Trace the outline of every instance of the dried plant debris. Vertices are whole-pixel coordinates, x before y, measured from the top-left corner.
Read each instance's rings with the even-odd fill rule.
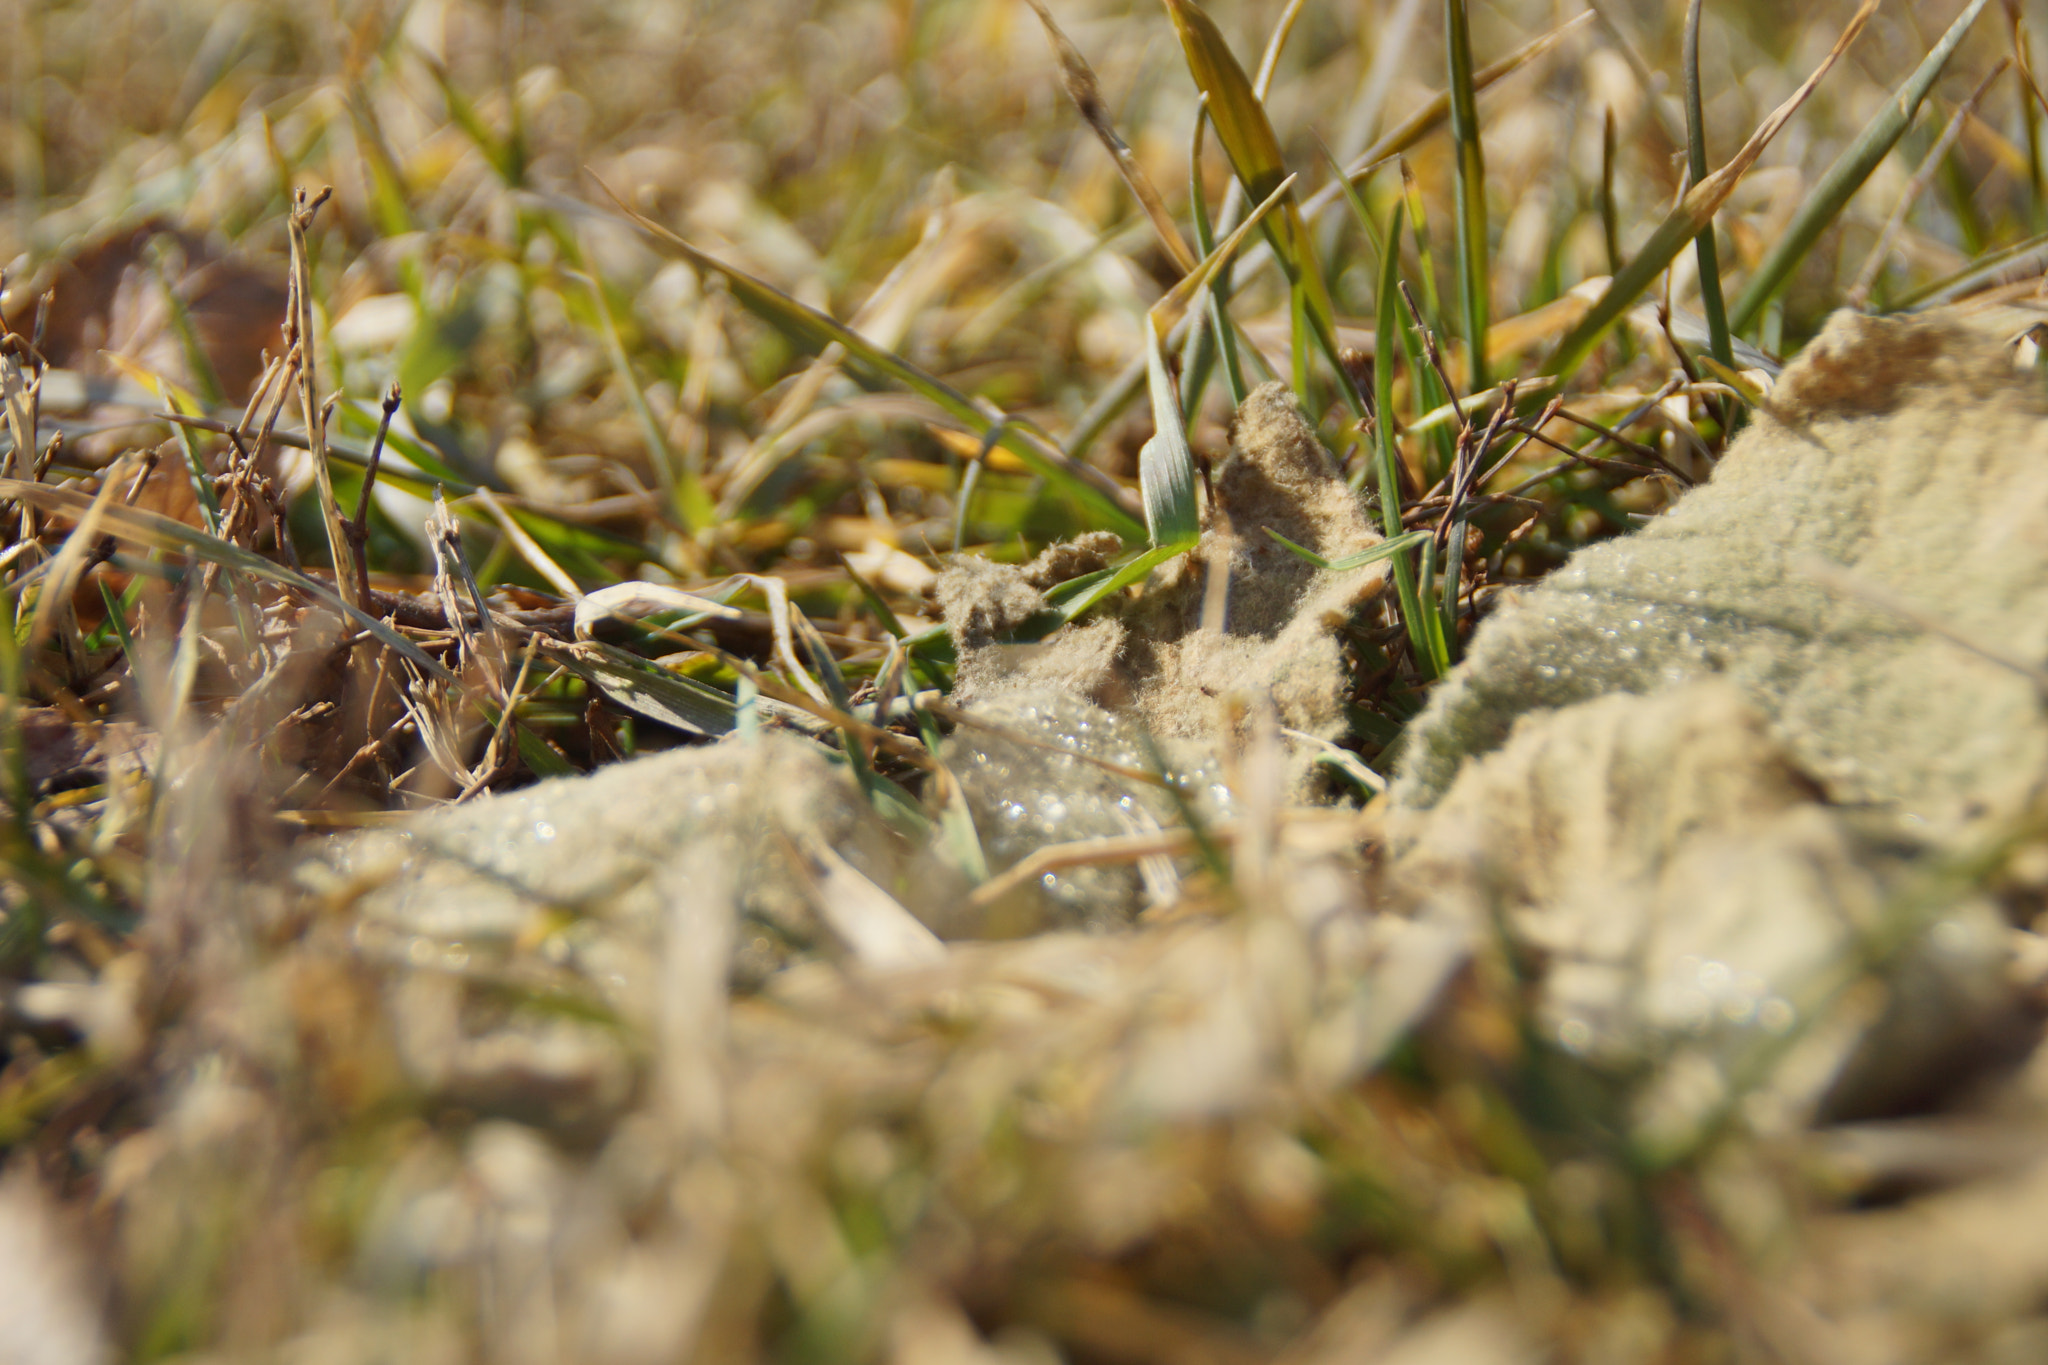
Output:
[[[1319,569],[1271,538],[1268,529],[1332,561],[1368,548],[1380,539],[1367,514],[1283,385],[1271,382],[1250,394],[1234,422],[1231,452],[1217,470],[1201,540],[1191,552],[1160,567],[1136,597],[1112,597],[1087,620],[1067,625],[1035,644],[1004,643],[1003,637],[1046,607],[1042,591],[1063,576],[1104,564],[1111,548],[1100,535],[1048,551],[1032,564],[1016,569],[963,558],[941,574],[936,595],[960,648],[959,699],[968,706],[1011,690],[1056,690],[1127,717],[1152,736],[1208,739],[1235,728],[1229,715],[1269,698],[1286,727],[1334,740],[1344,732],[1345,667],[1336,630],[1384,587],[1385,563],[1339,573]]]
[[[2032,1039],[2036,1027],[2010,971],[2009,930],[1970,872],[2035,819],[2048,738],[2035,659],[2048,658],[2048,545],[2034,532],[2048,504],[2048,402],[1995,338],[1954,319],[1839,316],[1790,369],[1709,482],[1636,537],[1594,547],[1490,619],[1414,729],[1390,813],[1398,882],[1410,900],[1459,903],[1473,924],[1500,922],[1536,970],[1541,1023],[1560,1044],[1611,1064],[1656,1064],[1638,1118],[1659,1140],[1680,1142],[1804,1040],[1830,1038],[1832,1062],[1806,1064],[1805,1094],[1777,1096],[1806,1115],[1884,1114],[1915,1105]],[[1891,989],[1883,1009],[1848,988],[1875,965]]]

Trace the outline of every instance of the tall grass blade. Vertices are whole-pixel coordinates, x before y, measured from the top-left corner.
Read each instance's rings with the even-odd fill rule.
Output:
[[[608,357],[640,432],[665,500],[685,531],[695,533],[709,529],[717,519],[713,504],[694,472],[684,465],[665,438],[630,364],[603,282],[593,273],[586,277]]]
[[[1443,645],[1443,657],[1446,668],[1455,661],[1458,652],[1456,627],[1459,599],[1462,588],[1463,559],[1468,523],[1462,518],[1452,523],[1443,547],[1444,561],[1439,632]]]
[[[1403,158],[1397,163],[1402,179],[1409,229],[1415,241],[1420,269],[1424,320],[1428,328],[1437,335],[1443,335],[1442,307],[1426,209],[1419,183],[1407,159]],[[1444,394],[1439,401],[1447,400],[1450,395]]]
[[[1393,352],[1384,339],[1401,334],[1399,272],[1400,242],[1404,227],[1405,202],[1397,201],[1384,240],[1377,302],[1376,333],[1378,354],[1374,368],[1376,420],[1374,424],[1375,452],[1382,521],[1386,541],[1395,542],[1403,535],[1400,459],[1393,427]],[[1413,656],[1419,669],[1427,669],[1429,659],[1424,612],[1411,560],[1404,551],[1392,560],[1403,623],[1410,637]]]
[[[1197,258],[1178,229],[1161,196],[1116,129],[1101,94],[1096,76],[1083,54],[1060,29],[1043,0],[1027,0],[1043,26],[1060,71],[1063,86],[1088,125],[1109,152],[1117,170],[1147,216],[1164,247],[1182,273],[1194,270]]]
[[[1958,137],[1991,85],[2012,63],[2012,58],[2003,58],[1956,110],[1893,208],[1847,296],[1850,307],[1862,308],[1866,303],[1909,211],[1945,160]],[[2022,106],[2031,107],[2022,91]]]
[[[937,811],[936,820],[941,836],[936,850],[974,885],[978,886],[988,880],[989,872],[985,853],[963,790],[951,770],[937,763],[927,781],[927,800]],[[918,706],[915,716],[921,737],[936,762],[943,741],[936,718],[927,710]]]
[[[1456,150],[1455,200],[1457,213],[1458,279],[1469,360],[1469,391],[1478,392],[1489,387],[1486,351],[1489,305],[1489,272],[1483,152],[1480,141],[1466,0],[1445,0],[1445,25],[1452,136]]]
[[[1399,161],[1408,224],[1416,245],[1423,297],[1422,310],[1424,325],[1432,334],[1443,335],[1441,302],[1436,283],[1436,269],[1429,236],[1426,209],[1417,179],[1405,159]],[[1403,325],[1398,329],[1403,355],[1409,368],[1418,410],[1429,411],[1453,404],[1455,396],[1447,389],[1436,366],[1426,362],[1419,333]],[[1432,429],[1431,438],[1436,457],[1428,471],[1432,480],[1450,469],[1455,459],[1455,434],[1447,429]]]
[[[1208,281],[1205,305],[1206,325],[1197,324],[1192,358],[1184,374],[1192,373],[1198,382],[1184,385],[1183,401],[1185,414],[1192,420],[1212,358],[1220,354],[1233,410],[1242,404],[1248,394],[1233,325],[1228,316],[1229,287],[1226,270],[1221,270]],[[1215,252],[1214,234],[1204,195],[1201,166],[1204,136],[1208,123],[1205,107],[1197,116],[1190,146],[1190,204],[1198,248],[1206,258]]]
[[[1193,547],[1195,540],[1189,539],[1162,545],[1146,551],[1112,571],[1088,576],[1091,580],[1083,590],[1057,605],[1061,623],[1073,621],[1114,593],[1142,580],[1155,568]]]
[[[1601,172],[1599,190],[1599,207],[1603,238],[1610,275],[1619,275],[1623,264],[1619,231],[1619,219],[1614,192],[1617,151],[1617,130],[1613,111],[1610,106],[1603,113]]]
[[[1702,95],[1700,86],[1698,42],[1703,0],[1689,0],[1682,53],[1689,175],[1691,185],[1705,181],[1708,171]],[[1721,364],[1733,368],[1734,358],[1718,266],[1717,250],[1711,219],[1695,239],[1702,310],[1708,325],[1710,354]]]
[[[221,509],[195,430],[181,423],[174,425],[203,528],[209,534],[218,535]],[[157,389],[165,408],[186,415],[197,415],[199,408],[195,397],[158,378]]]
[[[1320,569],[1330,572],[1346,572],[1398,555],[1433,537],[1433,532],[1426,530],[1406,532],[1383,540],[1367,549],[1333,561],[1291,540],[1269,527],[1264,527],[1265,534],[1298,557]]]
[[[1002,418],[915,364],[873,343],[840,322],[704,252],[670,230],[634,210],[600,180],[600,186],[622,215],[659,243],[699,269],[721,276],[743,306],[818,352],[837,342],[851,361],[922,396],[974,430],[984,434]],[[1133,539],[1142,529],[1141,523],[1123,506],[1123,492],[1109,476],[1035,440],[1019,424],[1007,423],[996,442],[1110,529]]]
[[[1262,202],[1283,184],[1288,175],[1275,134],[1255,90],[1214,22],[1191,0],[1164,0],[1196,84],[1207,98],[1207,109],[1220,142],[1248,196]],[[1292,288],[1301,292],[1312,331],[1335,374],[1348,404],[1359,417],[1366,415],[1365,401],[1348,379],[1339,357],[1334,310],[1298,205],[1290,195],[1279,214],[1262,221],[1263,232]]]
[[[1251,231],[1265,222],[1268,214],[1281,205],[1296,180],[1295,175],[1287,175],[1221,244],[1206,253],[1204,258],[1167,292],[1149,311],[1154,331],[1164,339],[1179,322],[1197,293],[1213,285],[1234,258]]]
[[[2032,256],[2048,253],[2048,233],[2043,233],[1981,256],[1960,270],[1910,292],[1895,300],[1886,311],[1891,312],[1907,311],[1946,301],[2004,270],[2011,269]]]
[[[1421,104],[1402,122],[1385,133],[1349,164],[1344,177],[1356,183],[1383,161],[1414,146],[1446,121],[1450,114],[1452,95],[1447,89]],[[1473,73],[1472,82],[1474,95],[1545,54],[1581,25],[1591,21],[1594,16],[1590,9],[1576,16],[1501,59]],[[1305,204],[1304,212],[1316,213],[1332,201],[1337,189],[1333,186],[1320,191]]]
[[[1764,121],[1729,162],[1692,188],[1660,224],[1638,254],[1613,279],[1585,315],[1560,342],[1544,370],[1566,383],[1603,335],[1704,228],[1741,179],[1861,31],[1876,8],[1877,0],[1865,0],[1829,53],[1801,86]],[[1730,321],[1739,330],[1743,324],[1739,317]]]
[[[2017,4],[2010,4],[2008,10],[2014,58],[2018,65],[2023,91],[2021,99],[2028,178],[2031,192],[2032,226],[2039,229],[2048,215],[2048,179],[2044,179],[2041,151],[2041,133],[2042,95],[2034,75],[2031,41],[2021,10]]]
[[[1421,546],[1421,569],[1417,595],[1421,610],[1418,622],[1425,658],[1418,661],[1430,677],[1440,678],[1449,672],[1450,661],[1442,614],[1437,603],[1437,547],[1433,536]]]
[[[456,85],[446,67],[439,60],[420,52],[420,58],[438,89],[451,122],[466,135],[506,187],[515,189],[523,186],[527,161],[524,139],[519,136],[518,119],[519,102],[515,97],[509,101],[514,124],[511,136],[501,138],[491,131],[474,105]]]
[[[1906,130],[1948,60],[1990,0],[1972,0],[1906,82],[1879,109],[1851,145],[1823,175],[1739,295],[1729,321],[1734,331],[1746,330],[1830,223],[1834,220]]]

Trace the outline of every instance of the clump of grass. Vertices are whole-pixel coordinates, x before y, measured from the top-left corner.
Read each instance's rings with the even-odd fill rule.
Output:
[[[1249,383],[1286,378],[1381,518],[1398,590],[1348,627],[1356,659],[1350,770],[1379,769],[1496,594],[1657,512],[1711,469],[1772,369],[1846,294],[1900,308],[2033,268],[2041,249],[2040,102],[2023,25],[1992,31],[1975,0],[1924,41],[1911,12],[1801,13],[1791,42],[1780,6],[1671,6],[1643,31],[1555,19],[1548,7],[1380,6],[1117,15],[1039,7],[1055,56],[1038,62],[1010,10],[950,5],[875,12],[789,0],[677,22],[663,7],[365,10],[346,19],[268,3],[205,8],[83,3],[29,11],[16,48],[0,367],[8,448],[0,474],[0,954],[13,1026],[0,1061],[0,1139],[84,1199],[156,1116],[150,1060],[229,1052],[265,1097],[250,1194],[217,1169],[192,1178],[217,1203],[181,1266],[162,1226],[137,1231],[114,1275],[129,1343],[144,1357],[283,1334],[368,1235],[373,1196],[448,1156],[469,1118],[427,1112],[391,1078],[360,967],[291,946],[320,936],[262,889],[291,841],[753,727],[766,703],[813,717],[892,821],[937,823],[963,876],[989,872],[935,751],[952,653],[914,572],[956,549],[1013,559],[1089,529],[1125,537],[1122,563],[1050,595],[1068,621],[1185,549],[1198,522],[1197,473]],[[1018,1345],[1097,1358],[1260,1357],[1348,1303],[1398,1324],[1479,1283],[1528,1291],[1561,1337],[1638,1328],[1675,1356],[1726,1346],[1748,1290],[1697,1268],[1730,1263],[1727,1232],[1698,1213],[1699,1166],[1645,1172],[1607,1137],[1617,1097],[1532,1038],[1507,964],[1485,963],[1376,1076],[1210,1127],[1087,1141],[1129,1011],[1040,1011],[1021,1041],[943,994],[880,1005],[849,986],[828,994],[847,1067],[818,1066],[785,1207],[735,1233],[705,1334],[732,1355],[856,1359],[879,1352],[885,1308],[938,1275],[919,1260],[941,1204],[975,1244],[948,1293]],[[305,1033],[284,1062],[208,1034],[207,1014],[299,980]],[[302,1239],[271,1317],[226,1282],[241,1238]],[[893,1066],[913,1053],[919,1086],[986,1084],[996,1109],[918,1109]],[[1109,951],[1129,992],[1171,982],[1141,934]],[[1120,1241],[1107,1211],[1133,1169],[1165,1189]],[[698,1228],[736,1217],[708,1176],[675,1194]],[[48,984],[88,986],[107,1014],[28,1008]],[[450,1276],[415,1289],[434,1315],[477,1288]],[[738,1021],[745,1056],[774,1059],[770,1024]],[[1383,64],[1376,37],[1414,24],[1413,53]],[[308,1196],[285,1178],[300,1158],[333,1177]]]

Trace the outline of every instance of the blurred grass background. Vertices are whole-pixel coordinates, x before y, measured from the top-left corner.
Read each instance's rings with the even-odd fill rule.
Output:
[[[304,237],[318,399],[333,395],[333,502],[353,513],[388,386],[402,389],[361,546],[375,591],[421,592],[436,568],[426,500],[444,488],[479,589],[538,632],[571,594],[631,580],[698,588],[759,608],[712,643],[637,632],[625,644],[729,703],[749,665],[773,671],[774,598],[729,576],[771,575],[820,635],[810,668],[864,697],[899,639],[926,638],[919,680],[946,681],[923,583],[956,547],[1009,559],[1107,523],[1139,546],[1147,313],[1182,271],[1069,97],[1039,19],[1023,4],[958,3],[226,4],[14,0],[0,148],[0,252],[15,373],[41,384],[14,477],[101,492],[276,561],[329,564],[320,493],[293,402],[259,458],[292,546],[264,518],[224,530],[184,459],[232,474],[229,441],[160,420],[167,404],[232,425],[282,344],[293,194],[332,189]],[[1396,525],[1470,519],[1435,638],[1390,604],[1358,632],[1357,750],[1375,765],[1495,590],[1541,576],[1580,543],[1627,530],[1707,471],[1774,367],[1846,301],[1895,308],[2032,278],[2048,221],[2030,43],[2017,5],[1985,8],[1890,152],[1840,200],[1714,369],[1694,252],[1683,250],[1562,373],[1547,367],[1619,270],[1649,246],[1689,183],[1682,3],[1217,3],[1210,13],[1247,74],[1280,31],[1264,108],[1302,200],[1350,380],[1304,341],[1282,273],[1244,253],[1229,307],[1246,377],[1290,380],[1364,494],[1386,500],[1386,471],[1340,388],[1385,395]],[[1384,1078],[1229,1132],[1169,1132],[1062,1161],[1055,1113],[990,1135],[989,1169],[937,1171],[936,1137],[877,1117],[804,1185],[723,1268],[700,1358],[901,1359],[1339,1359],[1448,1295],[1562,1322],[1576,1359],[1721,1360],[1743,1336],[1705,1285],[1726,1246],[1695,1214],[1691,1176],[1626,1170],[1598,1141],[1604,1103],[1518,1055],[1510,986],[1494,981]],[[177,611],[151,596],[176,545],[92,557],[69,595],[76,619],[30,628],[81,502],[37,523],[18,502],[6,568],[15,609],[6,968],[15,984],[100,980],[131,944],[167,855],[148,797],[38,758],[34,745],[124,719],[163,731],[221,721],[250,683],[231,656],[170,671],[152,710],[137,638],[180,658]],[[350,1264],[389,1190],[459,1162],[377,1067],[358,980],[300,963],[338,1039],[302,1080],[319,1102],[265,1112],[254,1191],[315,1185],[284,1217],[238,1203],[228,1170],[194,1176],[220,1223],[129,1228],[116,1317],[135,1356],[270,1350],[304,1314],[227,1285],[220,1239],[272,1239],[306,1282]],[[220,797],[327,823],[595,765],[675,740],[583,676],[534,669],[532,689],[483,685],[450,620],[399,617],[409,641],[467,670],[450,700],[454,773],[428,791],[423,743],[365,681],[337,719],[310,703],[262,755],[284,769]],[[1885,4],[1718,211],[1713,234],[1731,303],[1965,5]],[[1226,213],[1233,168],[1213,134],[1189,170],[1201,93],[1165,10],[1071,3],[1051,12],[1093,71],[1104,111],[1188,241]],[[151,1122],[152,1072],[104,1065],[79,1029],[21,1029],[0,1068],[0,1138],[73,1194],[98,1189],[106,1144]],[[1718,168],[1827,56],[1852,5],[1709,3],[1697,41],[1704,162]],[[947,1181],[991,1250],[960,1294],[993,1344],[936,1355],[963,1325],[936,1307],[887,1299],[890,1259],[938,1226],[919,1201]],[[1330,180],[1455,83],[1444,23],[1460,13],[1480,67],[1566,31],[1472,101],[1484,180],[1461,206],[1455,119],[1441,116],[1357,186],[1364,223]],[[1473,376],[1473,320],[1490,326],[1486,380],[1520,379],[1533,438],[1464,498],[1428,497],[1472,441],[1440,407]],[[633,228],[599,186],[730,267],[838,320],[974,403],[978,421],[819,345],[805,318]],[[334,1291],[421,1304],[411,1357],[527,1359],[446,1281]],[[1143,1236],[1126,1237],[1034,1204],[1050,1188],[1115,1191],[1143,1159]],[[811,1109],[896,1114],[880,1041]],[[1220,458],[1230,409],[1222,372],[1186,389],[1194,456]],[[1087,1057],[1114,1025],[1044,1019],[1036,1056]],[[323,1310],[362,1360],[394,1318],[334,1298]],[[1397,276],[1446,355],[1438,378],[1383,283]],[[1586,1311],[1576,1318],[1514,1300],[1565,1286]],[[484,750],[508,696],[519,750]],[[996,1048],[995,1074],[1059,1087]],[[501,1162],[556,1168],[503,1133]],[[185,1003],[170,991],[143,1013],[168,1027]],[[165,452],[131,489],[134,450]],[[995,418],[1027,454],[991,447]]]

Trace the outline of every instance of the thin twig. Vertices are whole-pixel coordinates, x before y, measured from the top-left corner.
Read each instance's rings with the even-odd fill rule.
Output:
[[[306,234],[317,211],[331,195],[331,188],[322,188],[316,195],[297,190],[287,222],[292,262],[292,313],[289,321],[290,339],[299,350],[298,387],[323,520],[326,527],[338,591],[348,605],[362,610],[358,581],[353,569],[353,553],[335,496],[327,458],[323,413],[316,394],[316,366],[311,270]]]
[[[368,602],[370,597],[369,570],[367,557],[368,519],[372,496],[383,450],[393,418],[400,405],[402,393],[399,381],[393,379],[383,400],[379,426],[372,445],[353,520],[348,529],[348,539],[356,561],[355,565],[360,602]]]

